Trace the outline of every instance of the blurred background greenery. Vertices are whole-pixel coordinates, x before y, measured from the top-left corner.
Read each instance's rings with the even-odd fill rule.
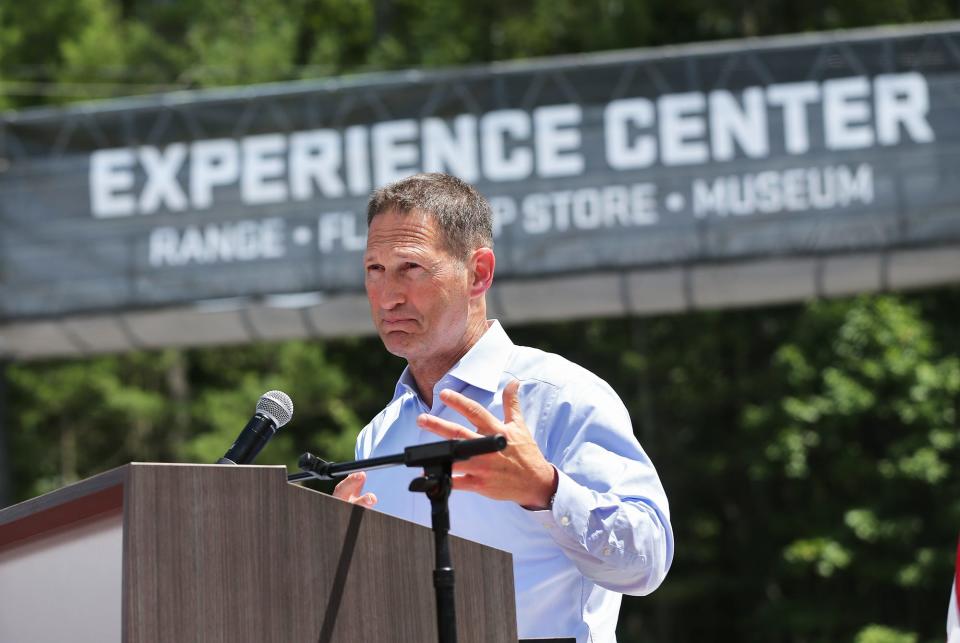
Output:
[[[657,465],[670,497],[677,543],[675,564],[664,586],[650,597],[623,601],[619,640],[660,642],[717,641],[903,643],[942,641],[960,513],[958,414],[960,410],[960,287],[914,293],[883,294],[794,306],[637,318],[606,319],[508,328],[515,341],[557,352],[589,368],[611,383],[630,409],[638,437]],[[311,78],[401,68],[446,66],[527,57],[960,17],[960,2],[942,0],[740,0],[728,4],[695,0],[268,0],[43,0],[0,3],[0,108],[11,109],[171,90]],[[132,460],[212,462],[223,452],[249,417],[260,393],[276,387],[289,393],[296,403],[296,417],[259,457],[261,462],[293,464],[307,447],[335,459],[350,459],[356,432],[388,401],[403,364],[370,337],[331,341],[299,341],[197,350],[167,350],[79,360],[6,364],[5,427],[13,500],[21,500]]]

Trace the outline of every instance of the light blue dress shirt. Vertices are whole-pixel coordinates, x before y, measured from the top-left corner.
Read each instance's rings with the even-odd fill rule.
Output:
[[[560,356],[513,344],[498,322],[493,321],[480,341],[435,385],[432,409],[420,398],[408,368],[402,374],[391,402],[359,435],[355,454],[358,459],[398,453],[408,446],[440,439],[415,425],[418,414],[427,412],[472,428],[462,416],[444,405],[437,393],[447,387],[485,405],[496,416],[503,419],[502,390],[513,379],[519,379],[522,414],[544,456],[559,470],[559,485],[551,510],[529,511],[512,502],[491,500],[475,493],[454,491],[450,497],[451,534],[513,553],[519,637],[576,637],[578,643],[614,641],[622,593],[644,596],[657,588],[667,574],[674,553],[667,498],[653,465],[634,436],[629,416],[619,397],[603,380]],[[376,493],[380,511],[430,527],[430,504],[423,494],[408,492],[408,483],[423,472],[403,467],[369,471],[364,490]]]

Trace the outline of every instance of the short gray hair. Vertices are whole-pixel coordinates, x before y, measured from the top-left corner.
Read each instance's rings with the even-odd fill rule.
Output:
[[[405,178],[374,191],[368,203],[367,216],[368,227],[378,214],[393,211],[405,214],[417,210],[431,215],[437,223],[445,249],[464,262],[476,248],[493,246],[492,213],[489,203],[473,186],[455,176],[439,173],[422,173]]]

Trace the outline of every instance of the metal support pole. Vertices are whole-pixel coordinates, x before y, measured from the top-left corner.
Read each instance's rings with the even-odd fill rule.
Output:
[[[448,502],[452,487],[452,461],[447,461],[441,464],[426,467],[425,476],[413,480],[409,487],[411,491],[426,493],[431,503],[432,525],[435,541],[435,567],[433,575],[437,613],[438,643],[457,643],[455,608],[455,575],[451,559],[448,534],[450,526],[450,518]]]

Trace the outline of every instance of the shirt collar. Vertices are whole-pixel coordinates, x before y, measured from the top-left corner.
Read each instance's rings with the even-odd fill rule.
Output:
[[[514,345],[497,320],[492,320],[487,330],[477,343],[452,367],[448,374],[470,385],[492,393],[497,391],[502,374]]]
[[[498,389],[502,373],[506,366],[514,345],[502,327],[498,320],[490,320],[487,331],[446,374],[475,387],[493,393]],[[408,364],[402,373],[395,388],[394,399],[398,398],[404,391],[417,392],[416,385]]]

